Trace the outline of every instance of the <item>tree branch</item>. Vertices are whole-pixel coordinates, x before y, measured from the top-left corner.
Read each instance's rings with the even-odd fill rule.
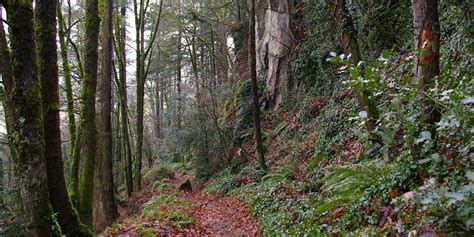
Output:
[[[0,22],[2,22],[6,24],[8,27],[9,25],[9,23],[5,20],[2,18],[0,18]]]
[[[163,1],[160,1],[159,10],[156,25],[155,23],[155,27],[152,33],[151,41],[148,46],[144,54],[146,58],[149,53],[150,55],[150,52],[152,49],[154,43],[157,36],[158,30],[160,25],[162,12],[163,5]]]

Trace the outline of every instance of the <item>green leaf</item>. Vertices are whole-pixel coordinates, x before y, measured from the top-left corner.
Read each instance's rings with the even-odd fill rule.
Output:
[[[390,51],[385,49],[385,50],[382,51],[382,57],[385,59],[389,59],[391,53],[390,52]]]
[[[359,70],[355,68],[351,68],[350,72],[351,78],[356,79],[360,76],[360,74]]]

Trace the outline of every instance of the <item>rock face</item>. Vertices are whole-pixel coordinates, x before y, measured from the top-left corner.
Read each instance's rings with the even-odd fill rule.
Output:
[[[192,185],[189,179],[187,180],[179,186],[179,190],[192,192]]]
[[[293,39],[292,32],[290,26],[290,0],[262,0],[259,6],[257,35],[259,40],[257,43],[257,65],[259,77],[265,75],[268,92],[267,97],[269,104],[272,109],[277,109],[282,101],[281,89],[283,81],[287,79],[287,67],[289,59],[289,55],[292,47]]]

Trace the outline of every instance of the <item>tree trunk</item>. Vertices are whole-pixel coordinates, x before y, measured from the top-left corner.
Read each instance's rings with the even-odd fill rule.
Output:
[[[4,109],[6,126],[9,139],[9,143],[12,160],[14,162],[16,162],[18,158],[17,159],[11,137],[16,119],[12,98],[13,84],[13,72],[12,66],[10,62],[10,54],[7,41],[4,26],[2,21],[0,24],[0,73],[2,76],[3,87],[2,90],[2,101]],[[2,18],[2,9],[0,6],[0,18]]]
[[[216,64],[217,70],[217,83],[222,86],[224,83],[228,83],[228,71],[229,66],[228,61],[228,57],[229,51],[227,43],[228,24],[225,22],[218,22],[216,25],[216,41],[217,49],[216,53],[217,65]]]
[[[161,105],[160,94],[160,83],[159,74],[155,82],[155,94],[154,92],[155,98],[155,133],[156,139],[160,139],[161,137],[161,108],[160,103]]]
[[[60,46],[62,63],[66,94],[67,105],[68,125],[70,137],[70,154],[71,160],[73,156],[74,144],[76,138],[76,126],[74,110],[74,99],[72,91],[71,74],[69,63],[68,54],[68,50],[66,42],[65,24],[61,9],[61,5],[58,5],[57,9],[58,19],[59,40]],[[71,163],[78,163],[78,161],[71,161]],[[77,165],[74,166],[77,167]]]
[[[37,75],[37,69],[36,64],[34,27],[32,1],[10,1],[7,10],[10,33],[11,53],[11,59],[13,71],[13,88],[12,101],[15,106],[15,113],[18,118],[15,122],[14,134],[11,134],[17,152],[18,158],[15,172],[18,176],[24,210],[27,215],[27,227],[29,236],[52,236],[59,233],[53,233],[53,213],[49,197],[45,157],[43,121],[41,107],[41,87]]]
[[[113,136],[113,143],[114,148],[113,152],[114,156],[114,182],[114,186],[115,190],[122,185],[125,184],[124,177],[125,179],[125,166],[123,149],[124,145],[121,132],[120,115],[120,99],[114,103],[116,103],[115,107],[118,110],[114,112],[114,117],[112,121],[115,136]],[[115,74],[114,78],[118,78],[117,72]]]
[[[177,99],[177,117],[176,126],[178,130],[180,130],[182,125],[182,90],[181,86],[182,82],[182,76],[181,72],[182,68],[182,55],[181,51],[182,45],[181,41],[182,37],[181,36],[182,34],[180,30],[179,35],[179,36],[177,40],[177,58],[176,79]]]
[[[136,141],[135,154],[134,186],[137,192],[141,190],[141,174],[143,150],[144,108],[144,89],[148,71],[146,60],[148,60],[148,66],[150,58],[148,56],[152,54],[154,41],[156,38],[163,5],[163,1],[160,1],[158,16],[158,20],[156,21],[146,48],[145,47],[145,25],[146,21],[145,16],[149,1],[145,5],[145,0],[133,0],[133,7],[135,16],[136,38],[136,75],[137,85],[136,89],[137,99]]]
[[[264,170],[268,169],[265,163],[264,154],[263,144],[260,125],[260,108],[258,92],[256,60],[256,36],[255,31],[256,27],[255,14],[255,0],[252,0],[250,15],[250,42],[249,40],[250,46],[250,58],[251,76],[252,84],[253,106],[255,134],[257,150],[257,156],[260,167]]]
[[[441,115],[439,109],[436,107],[434,102],[426,97],[424,93],[431,87],[433,78],[437,76],[440,72],[439,65],[440,25],[438,15],[438,0],[412,0],[413,9],[415,36],[415,46],[417,50],[420,50],[420,54],[417,60],[416,71],[417,78],[420,82],[421,88],[420,86],[419,96],[422,100],[422,114],[426,116],[426,121],[424,121],[428,126],[432,126],[439,120]],[[431,128],[430,130],[432,131],[434,136],[435,129]]]
[[[113,0],[104,0],[104,6],[102,28],[102,43],[101,72],[99,104],[98,109],[100,127],[98,126],[100,141],[98,144],[98,152],[99,152],[96,170],[98,173],[97,175],[100,186],[96,188],[97,193],[95,202],[98,202],[97,208],[94,208],[94,228],[98,233],[106,227],[112,224],[116,217],[116,208],[113,189],[112,152],[112,130],[111,117],[112,109],[111,105],[112,101],[112,55],[113,51],[112,44],[112,20]]]
[[[10,61],[10,52],[9,50],[3,23],[1,21],[0,26],[0,74],[2,74],[3,86],[0,91],[3,108],[4,108],[6,129],[8,137],[8,145],[10,154],[8,158],[8,165],[4,165],[9,168],[7,172],[8,176],[8,182],[5,186],[9,187],[4,191],[9,193],[6,203],[9,207],[9,209],[14,211],[15,213],[20,214],[22,209],[21,202],[21,197],[20,190],[17,189],[18,177],[12,171],[18,161],[18,157],[12,135],[14,133],[14,129],[16,118],[12,97],[13,85],[13,71]],[[0,18],[2,18],[2,9],[0,6]]]
[[[216,59],[215,40],[214,32],[213,28],[214,28],[212,23],[211,23],[209,28],[210,32],[210,38],[211,50],[209,54],[210,63],[209,68],[210,75],[209,88],[211,95],[215,89],[217,85],[217,77],[216,79],[217,74]]]
[[[119,61],[119,71],[118,80],[120,103],[120,112],[121,126],[122,138],[124,142],[125,170],[125,181],[127,189],[127,193],[129,197],[133,191],[133,176],[132,169],[133,165],[132,160],[132,152],[130,142],[128,121],[128,105],[127,92],[126,69],[126,61],[127,63],[126,54],[126,7],[124,4],[120,9],[120,22],[117,17],[115,23],[116,41],[119,43],[116,47],[115,53]]]
[[[163,115],[165,111],[164,112],[165,99],[166,89],[163,87],[165,87],[165,83],[164,82],[165,78],[164,77],[160,83],[160,108],[162,112]],[[160,125],[164,124],[163,117],[162,115],[162,118],[160,122]]]
[[[144,49],[144,31],[145,27],[144,8],[144,0],[134,0],[135,25],[136,29],[136,84],[137,106],[136,111],[137,115],[136,122],[136,145],[135,150],[134,173],[134,185],[135,191],[141,191],[141,170],[142,166],[143,146],[143,129],[144,107],[144,86],[145,82],[144,73],[144,57],[143,53]]]
[[[257,30],[259,37],[260,46],[258,52],[258,74],[265,75],[267,87],[269,91],[268,98],[269,104],[272,109],[278,109],[282,101],[282,89],[283,83],[288,77],[288,72],[289,56],[293,46],[293,37],[291,32],[290,21],[291,17],[289,0],[273,1],[275,0],[262,0],[260,3],[258,17],[259,24]]]
[[[136,140],[134,168],[134,191],[141,191],[141,170],[142,166],[143,146],[143,128],[144,106],[144,86],[141,79],[137,81],[138,85],[137,86],[137,109]],[[139,74],[141,73],[136,73]]]
[[[96,101],[96,97],[98,58],[98,39],[100,23],[100,19],[98,13],[98,0],[86,0],[85,33],[84,73],[80,98],[81,102],[80,123],[80,145],[80,162],[79,184],[78,191],[78,210],[82,221],[91,228],[93,223],[92,210],[92,204],[94,185],[94,172],[95,164],[97,135],[96,124],[96,112],[95,107]]]
[[[63,162],[62,158],[61,137],[59,111],[60,107],[59,102],[59,90],[56,41],[56,23],[57,1],[43,0],[37,0],[35,8],[37,46],[39,73],[39,78],[41,82],[43,121],[45,144],[45,153],[50,201],[54,211],[58,216],[58,221],[64,234],[68,236],[91,236],[80,222],[76,212],[74,210],[69,198],[65,181]]]

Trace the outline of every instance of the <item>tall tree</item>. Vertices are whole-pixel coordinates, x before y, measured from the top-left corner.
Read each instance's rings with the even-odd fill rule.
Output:
[[[160,1],[158,16],[153,22],[151,35],[147,45],[145,45],[145,35],[146,13],[150,6],[150,0],[133,0],[133,9],[135,17],[136,37],[136,78],[137,84],[136,88],[137,100],[136,136],[134,178],[134,187],[136,191],[141,190],[141,174],[143,150],[144,108],[144,104],[145,84],[149,67],[149,61],[153,52],[154,47],[153,47],[157,34],[160,21],[163,4],[163,1]]]
[[[12,97],[15,113],[18,117],[15,121],[14,132],[11,136],[18,156],[15,173],[19,178],[23,207],[27,216],[27,228],[29,236],[49,236],[62,234],[54,233],[52,228],[53,216],[48,189],[45,155],[43,121],[41,107],[41,87],[37,75],[33,10],[32,1],[18,0],[10,0],[7,6],[6,1],[0,2],[7,10],[10,34],[11,58],[13,73],[13,91]]]
[[[74,99],[72,90],[71,72],[68,57],[68,46],[66,42],[67,34],[66,36],[65,23],[64,18],[61,9],[61,4],[59,4],[57,8],[58,24],[58,31],[60,47],[60,51],[62,63],[62,67],[63,75],[65,86],[67,106],[68,124],[70,140],[70,157],[73,157],[74,143],[76,139],[76,126],[74,110]],[[76,163],[78,162],[74,161]]]
[[[416,69],[416,75],[421,85],[419,94],[422,99],[422,113],[426,118],[426,124],[430,126],[432,125],[440,119],[440,112],[433,101],[427,98],[424,94],[431,86],[434,77],[435,77],[440,73],[439,64],[440,27],[438,13],[438,0],[412,0],[413,10],[415,37],[415,46],[420,52],[417,62]],[[431,129],[434,134],[435,130]]]
[[[13,76],[12,67],[10,61],[10,52],[8,46],[6,35],[3,23],[0,23],[0,73],[2,76],[3,87],[0,88],[0,94],[2,103],[4,110],[6,130],[8,135],[8,145],[10,153],[4,167],[9,170],[9,175],[8,184],[3,187],[8,187],[9,190],[3,190],[8,192],[12,191],[15,192],[10,194],[11,198],[7,198],[6,203],[9,207],[17,213],[21,213],[21,196],[19,190],[16,188],[18,180],[17,176],[13,174],[12,169],[18,160],[18,158],[15,147],[13,143],[12,136],[16,117],[12,100],[13,82]],[[2,18],[2,9],[0,6],[0,18]]]
[[[114,21],[115,23],[115,54],[118,59],[118,63],[119,73],[117,80],[120,109],[121,128],[122,138],[124,142],[125,166],[125,181],[127,189],[127,193],[129,197],[133,191],[132,160],[132,153],[130,141],[129,130],[127,90],[126,69],[127,58],[126,57],[126,13],[127,7],[125,3],[121,3],[123,4],[120,8],[120,20],[116,16]]]
[[[135,16],[136,38],[136,81],[137,107],[136,134],[137,132],[136,139],[134,169],[134,187],[138,192],[141,188],[141,174],[143,146],[143,124],[144,102],[144,90],[145,78],[143,74],[145,70],[143,54],[144,49],[145,21],[145,0],[134,0],[133,5],[134,12]]]
[[[183,105],[182,96],[182,55],[181,51],[182,45],[181,39],[182,41],[182,36],[181,29],[178,34],[179,35],[177,39],[177,53],[176,74],[176,89],[177,97],[176,122],[176,127],[178,130],[181,129],[182,123],[182,109]]]
[[[98,13],[98,0],[86,0],[85,23],[85,41],[84,64],[84,77],[82,83],[80,98],[81,104],[80,116],[79,135],[76,139],[77,143],[80,147],[80,163],[78,193],[78,210],[82,221],[91,228],[93,221],[93,215],[92,204],[94,184],[94,174],[95,164],[97,135],[96,124],[96,112],[95,108],[96,100],[97,75],[98,63],[98,39],[100,23],[100,19]]]
[[[97,164],[98,180],[100,184],[96,189],[97,193],[95,201],[99,203],[94,211],[94,228],[99,231],[112,224],[116,216],[116,209],[113,186],[112,147],[112,125],[111,121],[112,107],[112,58],[113,54],[112,39],[113,35],[112,28],[112,20],[113,0],[104,0],[104,6],[102,28],[101,74],[100,86],[99,84],[100,92],[98,111],[100,124],[98,127],[100,139],[98,143],[99,147]]]
[[[159,72],[155,81],[154,95],[155,97],[155,119],[154,123],[155,127],[155,133],[156,139],[160,139],[161,137],[161,105],[160,94],[161,96],[160,87],[160,81]]]
[[[251,75],[252,87],[253,105],[254,123],[255,131],[255,135],[257,150],[257,156],[260,166],[264,170],[268,169],[267,168],[264,157],[264,152],[262,136],[260,122],[260,106],[258,93],[257,74],[256,51],[256,27],[255,4],[255,0],[251,0],[250,21],[250,32],[249,30],[250,38],[249,42],[250,46],[250,61]]]
[[[70,201],[65,181],[64,171],[62,156],[60,123],[59,112],[60,107],[59,102],[59,90],[56,39],[56,13],[57,1],[43,0],[36,0],[35,13],[36,33],[39,73],[39,77],[41,84],[44,135],[45,141],[45,156],[47,169],[48,185],[50,196],[50,200],[53,210],[58,216],[58,220],[64,234],[68,236],[84,236],[91,235],[82,225]]]
[[[2,81],[3,87],[1,88],[2,98],[2,102],[5,112],[5,118],[7,133],[12,134],[12,130],[14,126],[14,121],[16,116],[14,114],[14,106],[12,101],[13,81],[13,77],[12,66],[10,62],[10,53],[3,23],[3,21],[0,25],[0,73],[2,76]],[[13,162],[16,162],[16,157],[14,147],[12,143],[11,139],[9,139],[9,143],[11,155]],[[0,6],[0,18],[2,18],[2,9]]]

